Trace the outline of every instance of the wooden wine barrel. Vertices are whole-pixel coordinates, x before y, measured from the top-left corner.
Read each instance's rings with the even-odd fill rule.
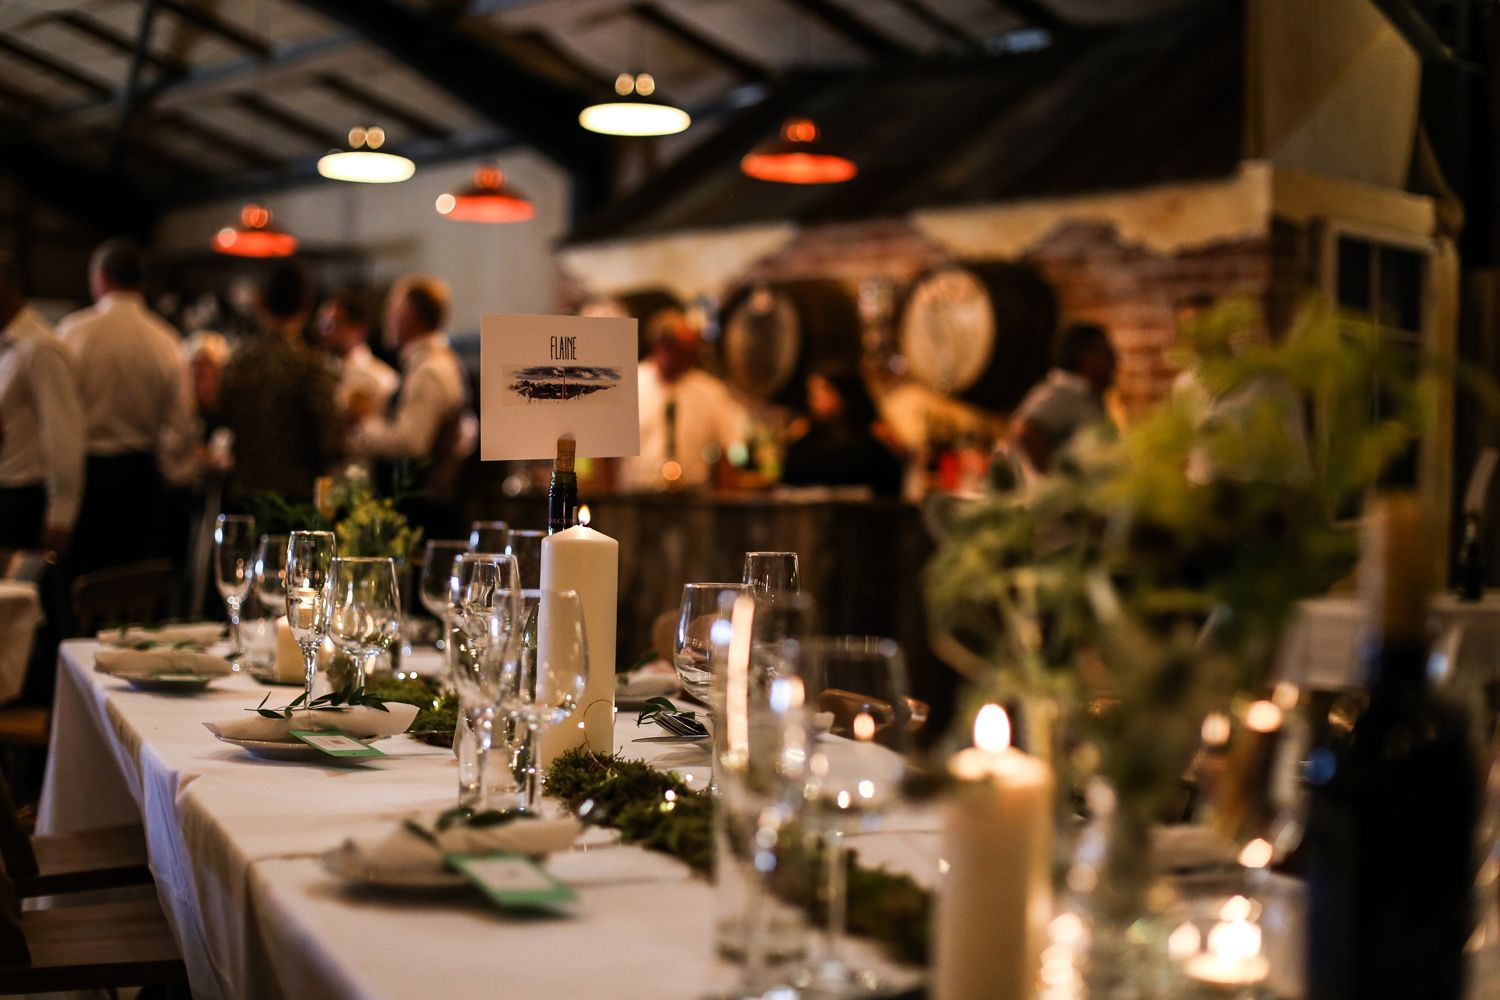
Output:
[[[639,356],[643,358],[649,353],[648,326],[653,317],[666,310],[685,311],[684,303],[672,292],[659,288],[647,288],[610,297],[594,299],[587,302],[580,311],[580,315],[631,318],[638,320]]]
[[[997,412],[1012,411],[1032,385],[1044,377],[1051,364],[1059,312],[1056,294],[1043,276],[1031,265],[1005,261],[941,266],[920,276],[909,291],[900,322],[899,343],[913,376],[933,390]]]
[[[789,282],[752,284],[739,290],[726,301],[722,311],[720,346],[724,372],[730,383],[751,396],[796,409],[805,408],[805,379],[822,362],[833,360],[856,364],[860,355],[862,326],[856,298],[842,283],[824,280],[802,280]]]

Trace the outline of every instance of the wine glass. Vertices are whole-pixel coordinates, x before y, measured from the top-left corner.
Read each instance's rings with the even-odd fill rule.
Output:
[[[506,552],[510,536],[510,529],[507,522],[499,520],[486,521],[477,520],[472,522],[469,538],[469,551],[479,553],[502,553]]]
[[[811,995],[840,996],[871,991],[879,985],[872,971],[851,967],[840,954],[839,941],[846,925],[847,877],[845,837],[877,826],[882,815],[899,803],[910,725],[915,714],[909,698],[905,662],[898,645],[890,639],[862,636],[816,637],[800,645],[801,673],[807,701],[817,723],[831,725],[832,733],[845,739],[819,739],[810,744],[804,790],[803,820],[821,841],[826,924],[820,953],[808,969]]]
[[[388,557],[337,557],[332,562],[328,602],[329,634],[338,646],[356,660],[356,691],[363,692],[369,670],[375,660],[401,633],[401,605],[394,560]]]
[[[678,625],[674,642],[674,666],[687,693],[704,704],[711,704],[714,674],[712,664],[713,641],[712,636],[714,624],[724,619],[719,600],[724,593],[750,594],[750,587],[745,583],[688,583],[683,588]]]
[[[539,590],[541,569],[541,543],[548,535],[547,531],[534,529],[510,529],[507,544],[503,551],[516,558],[522,587],[528,590]]]
[[[276,617],[286,614],[286,564],[289,536],[284,534],[269,534],[261,536],[254,563],[253,586],[256,595]]]
[[[487,768],[500,706],[508,684],[514,684],[516,649],[520,639],[523,605],[515,560],[507,554],[469,553],[460,557],[454,565],[447,615],[448,660],[451,677],[461,705],[460,735],[466,723],[477,737],[474,752],[477,787],[470,793],[461,786],[461,805],[469,805],[468,796],[478,811],[487,810],[489,788]]]
[[[757,595],[772,596],[779,594],[800,592],[799,567],[798,555],[794,552],[753,551],[745,553],[743,582],[751,587]]]
[[[456,540],[430,540],[426,544],[422,569],[419,595],[424,608],[442,624],[435,645],[440,652],[446,649],[446,625],[444,621],[447,611],[452,576],[456,560],[468,551],[468,542]]]
[[[328,605],[328,588],[331,568],[336,550],[335,535],[328,531],[294,531],[289,534],[285,572],[287,612],[289,627],[302,653],[305,667],[305,700],[311,702],[317,664],[317,649],[329,632]]]
[[[536,614],[538,642],[534,645],[522,643],[512,671],[508,674],[502,709],[536,747],[543,731],[563,722],[581,707],[588,676],[588,647],[582,604],[575,590],[524,590],[523,621]],[[538,769],[533,765],[524,769],[521,811],[536,812],[538,804]]]
[[[228,610],[232,651],[231,658],[238,658],[243,652],[239,632],[241,604],[248,595],[253,573],[253,563],[257,542],[253,516],[221,514],[217,518],[215,530],[214,567],[217,588]]]

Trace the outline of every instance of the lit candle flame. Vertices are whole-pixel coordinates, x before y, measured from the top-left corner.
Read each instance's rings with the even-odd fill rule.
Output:
[[[974,727],[974,741],[976,746],[987,752],[999,752],[1009,747],[1011,743],[1011,726],[1007,713],[1001,706],[991,703],[982,707],[976,717]]]
[[[591,515],[589,507],[586,504],[579,507],[577,514],[577,523],[582,526],[589,526],[591,519]]]

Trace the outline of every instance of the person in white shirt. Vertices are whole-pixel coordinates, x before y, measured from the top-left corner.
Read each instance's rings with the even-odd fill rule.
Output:
[[[638,368],[638,398],[641,444],[639,456],[622,459],[619,467],[620,485],[626,489],[655,490],[708,484],[715,465],[725,457],[732,446],[747,441],[749,416],[722,381],[698,368],[700,336],[682,313],[669,309],[652,318],[652,329],[647,332],[652,353]]]
[[[58,336],[73,356],[86,423],[86,486],[77,526],[76,568],[80,571],[153,557],[165,552],[158,530],[164,485],[159,463],[165,441],[189,441],[192,416],[181,371],[180,338],[172,327],[148,308],[141,294],[145,266],[139,248],[125,240],[110,240],[98,247],[90,259],[89,282],[95,305],[68,316],[59,324]]]
[[[1059,345],[1058,365],[1049,372],[1044,381],[1031,389],[1018,407],[1011,421],[1006,444],[1012,458],[1019,462],[1026,476],[1049,471],[1058,452],[1078,431],[1107,421],[1104,395],[1113,383],[1118,360],[1104,328],[1093,324],[1080,323],[1065,330]]]
[[[473,450],[477,435],[473,416],[468,409],[468,388],[463,366],[443,332],[448,320],[450,301],[447,285],[434,277],[410,274],[396,281],[387,298],[384,333],[386,346],[399,352],[403,376],[391,415],[365,417],[354,426],[349,441],[350,456],[389,461],[410,472],[405,478],[417,480],[419,495],[409,507],[409,516],[427,529],[430,537],[447,537],[432,532],[456,530],[457,479],[463,459]]]
[[[71,358],[42,318],[27,304],[9,262],[0,257],[0,547],[43,548],[65,553],[69,548],[84,486],[84,419],[77,392]]]
[[[400,383],[400,377],[392,367],[374,355],[368,344],[370,329],[368,313],[361,297],[354,293],[345,291],[333,295],[322,304],[317,321],[317,329],[321,345],[338,363],[339,380],[336,395],[339,412],[358,421],[367,416],[384,414]]]

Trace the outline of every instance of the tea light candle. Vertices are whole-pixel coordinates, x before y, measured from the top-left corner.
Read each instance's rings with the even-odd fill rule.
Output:
[[[1220,918],[1207,935],[1207,950],[1190,958],[1185,965],[1186,973],[1198,982],[1213,986],[1235,988],[1252,986],[1265,980],[1269,973],[1269,963],[1262,953],[1262,935],[1259,926],[1251,919],[1252,903],[1243,896],[1236,896],[1226,902],[1220,913]]]
[[[619,542],[588,526],[586,507],[580,510],[580,524],[548,536],[542,541],[541,586],[543,590],[576,590],[582,607],[589,659],[587,683],[580,710],[541,734],[540,762],[545,767],[566,750],[586,745],[597,751],[608,752],[613,746],[615,672],[615,656]],[[547,625],[544,615],[539,621],[538,645],[545,650],[551,641],[545,633]]]
[[[1034,997],[1040,960],[1050,913],[1049,869],[1052,847],[1052,775],[1045,763],[1010,746],[1010,720],[999,705],[986,705],[975,720],[975,746],[953,756],[948,769],[959,785],[944,806],[943,857],[949,866],[938,887],[935,923],[936,952],[933,996],[942,1000],[1024,1000]]]

